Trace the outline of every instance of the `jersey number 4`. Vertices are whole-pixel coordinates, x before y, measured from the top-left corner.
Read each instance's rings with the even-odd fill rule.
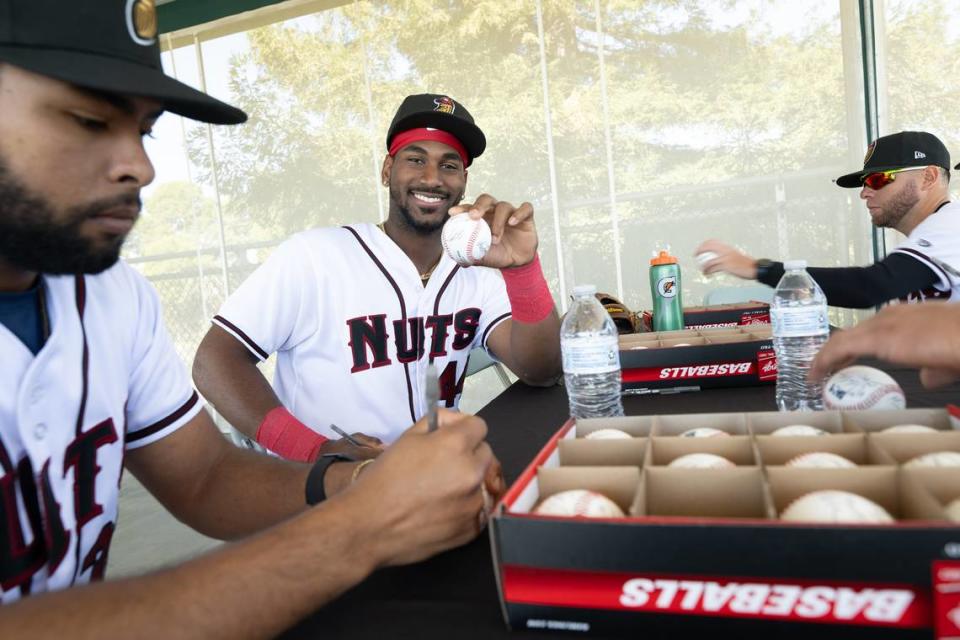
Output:
[[[466,365],[462,374],[458,380],[456,376],[457,368],[457,361],[450,361],[438,379],[440,390],[439,399],[445,402],[445,406],[449,408],[454,406],[456,397],[462,393],[466,374]]]

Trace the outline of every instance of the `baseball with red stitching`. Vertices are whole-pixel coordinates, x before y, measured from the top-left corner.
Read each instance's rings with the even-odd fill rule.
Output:
[[[441,235],[441,243],[446,254],[453,260],[462,266],[469,266],[479,263],[489,250],[492,240],[492,234],[489,226],[484,219],[474,220],[466,212],[449,218],[444,225]]]
[[[593,491],[576,489],[559,492],[548,497],[535,509],[535,514],[542,515],[577,517],[610,518],[624,517],[624,513],[618,505],[604,495]]]
[[[905,408],[906,403],[903,391],[893,378],[884,372],[872,367],[857,365],[840,370],[828,379],[823,388],[824,408],[832,410],[896,410]]]

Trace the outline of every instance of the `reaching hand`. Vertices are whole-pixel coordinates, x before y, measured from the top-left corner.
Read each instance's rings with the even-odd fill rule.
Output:
[[[821,349],[810,368],[810,379],[821,379],[831,372],[847,366],[860,357],[874,357],[897,364],[921,368],[921,382],[927,387],[943,386],[960,378],[960,307],[944,302],[926,302],[922,304],[900,304],[887,307],[874,316],[862,322],[855,328],[835,333]]]
[[[479,264],[485,266],[495,268],[507,268],[525,265],[534,259],[538,244],[538,239],[533,217],[533,206],[526,202],[515,208],[511,203],[498,201],[488,194],[482,194],[473,204],[462,204],[450,209],[449,215],[453,216],[465,212],[475,219],[484,218],[490,227],[492,235],[491,247]]]

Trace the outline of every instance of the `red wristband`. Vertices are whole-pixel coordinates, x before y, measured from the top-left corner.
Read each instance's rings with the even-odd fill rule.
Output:
[[[535,255],[534,259],[526,265],[501,270],[504,280],[508,297],[511,305],[513,320],[525,323],[537,323],[547,318],[554,308],[554,301],[548,287],[543,274],[539,256]]]
[[[282,406],[278,406],[267,413],[259,427],[255,437],[259,444],[287,459],[303,462],[313,462],[318,456],[320,447],[329,439],[307,427]]]

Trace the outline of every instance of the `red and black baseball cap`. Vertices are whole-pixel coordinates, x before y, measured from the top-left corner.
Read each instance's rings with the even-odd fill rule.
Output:
[[[460,142],[466,152],[465,165],[469,165],[472,160],[480,156],[485,149],[486,141],[485,136],[465,107],[448,96],[436,94],[418,94],[405,97],[389,127],[386,139],[386,145],[389,153],[395,137],[408,131],[422,129],[443,131],[449,133]]]
[[[197,120],[217,124],[237,124],[247,120],[243,111],[211,97],[165,75],[161,65],[155,0],[0,0],[0,61],[83,88],[115,94],[143,97],[158,100],[166,110]]]
[[[861,188],[863,177],[872,173],[919,166],[938,166],[948,170],[950,166],[950,154],[941,140],[931,133],[920,131],[904,131],[878,138],[869,144],[865,157],[863,169],[837,178],[835,182],[838,186],[846,188]]]

